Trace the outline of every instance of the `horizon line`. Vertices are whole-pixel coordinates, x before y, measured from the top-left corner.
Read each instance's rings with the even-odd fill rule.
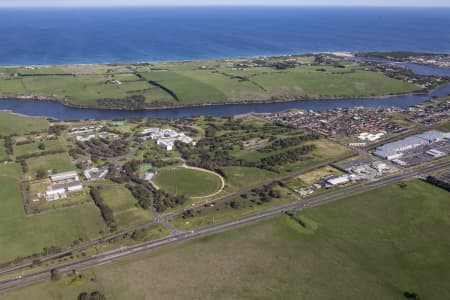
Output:
[[[362,4],[354,5],[349,4],[333,5],[322,4],[324,5],[294,4],[237,4],[163,4],[165,5],[157,4],[122,4],[104,5],[100,4],[94,5],[78,4],[58,5],[0,5],[0,9],[3,8],[75,8],[116,8],[139,7],[193,7],[191,8],[200,7],[291,7],[332,8],[450,8],[450,5],[372,5],[368,4],[366,5]]]

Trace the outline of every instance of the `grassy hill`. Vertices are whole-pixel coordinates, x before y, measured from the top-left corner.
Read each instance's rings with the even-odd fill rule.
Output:
[[[420,91],[419,87],[405,81],[391,78],[382,73],[369,71],[355,63],[334,58],[332,61],[315,63],[314,56],[296,56],[290,58],[242,59],[189,62],[170,62],[115,65],[73,65],[53,67],[42,66],[38,67],[0,67],[0,97],[33,97],[58,100],[68,105],[81,107],[122,108],[132,109],[248,102],[278,101],[311,98],[367,97]]]

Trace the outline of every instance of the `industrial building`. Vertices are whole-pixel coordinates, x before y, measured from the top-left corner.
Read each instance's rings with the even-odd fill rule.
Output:
[[[350,176],[348,175],[344,175],[337,177],[333,177],[326,179],[326,183],[332,186],[334,186],[348,183],[349,181],[350,183]]]
[[[52,201],[67,198],[69,193],[80,191],[84,188],[79,178],[78,174],[74,171],[69,172],[55,174],[50,176],[51,186],[48,187],[45,193],[45,197],[47,201]]]
[[[389,160],[394,160],[399,159],[403,156],[403,152],[422,146],[430,145],[431,144],[448,138],[448,134],[440,131],[435,130],[431,130],[417,135],[411,136],[401,140],[395,142],[389,143],[377,148],[373,153],[375,155],[382,158]]]

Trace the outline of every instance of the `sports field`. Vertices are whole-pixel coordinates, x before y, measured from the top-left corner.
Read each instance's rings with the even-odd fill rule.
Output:
[[[56,68],[36,67],[32,70],[24,67],[14,68],[0,68],[0,96],[6,97],[23,96],[37,96],[61,101],[75,106],[107,108],[107,107],[134,108],[148,108],[260,101],[277,101],[310,98],[363,97],[386,95],[419,91],[419,87],[407,82],[391,78],[381,73],[368,71],[354,63],[339,60],[340,67],[325,63],[312,66],[301,65],[280,69],[272,66],[284,60],[279,58],[266,58],[266,63],[257,62],[245,67],[239,65],[250,64],[248,60],[242,59],[193,62],[170,62],[154,63],[150,66],[116,65],[84,65],[60,66]],[[307,58],[313,61],[313,57],[299,56],[294,58],[299,62]]]
[[[1,295],[0,299],[25,299],[31,295],[36,299],[74,299],[82,291],[102,290],[108,299],[339,299],[405,299],[403,293],[407,291],[416,293],[422,299],[450,299],[448,284],[450,265],[450,226],[448,193],[425,183],[416,180],[407,182],[406,189],[395,185],[319,207],[309,209],[298,215],[306,225],[306,229],[286,216],[208,237],[94,269],[85,274],[96,277],[96,281],[77,285],[67,285],[63,283],[46,283]]]
[[[106,187],[102,187],[100,191],[102,198],[106,205],[112,209],[113,211],[114,220],[116,221],[119,230],[125,229],[129,227],[151,221],[152,219],[152,214],[150,210],[144,210],[138,205],[137,201],[133,196],[129,190],[122,186],[110,186]]]
[[[85,240],[91,238],[99,237],[101,231],[106,231],[106,227],[96,206],[92,203],[82,205],[75,207],[37,215],[29,216],[25,216],[18,178],[21,174],[21,168],[19,164],[7,164],[0,166],[0,243],[0,262],[10,261],[19,256],[26,256],[36,253],[41,252],[44,247],[59,246],[68,246],[74,241],[81,238]]]
[[[27,133],[47,131],[48,127],[48,121],[44,119],[36,118],[24,117],[0,111],[0,136],[18,135],[29,134]]]
[[[157,186],[174,195],[183,195],[187,197],[205,197],[219,191],[222,187],[222,183],[219,176],[206,171],[180,167],[178,168],[168,168],[160,170],[154,179]]]

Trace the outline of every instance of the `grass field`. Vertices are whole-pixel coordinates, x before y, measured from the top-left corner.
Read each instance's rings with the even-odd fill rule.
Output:
[[[450,226],[448,193],[425,183],[417,181],[409,181],[404,189],[395,185],[302,212],[299,217],[307,225],[306,229],[287,217],[283,217],[193,241],[88,271],[86,275],[95,277],[97,282],[87,282],[81,285],[48,282],[1,295],[0,299],[24,299],[32,297],[36,299],[74,299],[82,291],[102,290],[108,299],[326,299],[404,299],[403,292],[408,291],[417,293],[421,299],[448,299],[450,295],[448,284],[450,265]]]
[[[256,168],[244,167],[223,167],[221,170],[224,172],[226,180],[226,191],[235,191],[249,186],[253,186],[277,177],[279,175],[275,173],[265,170]]]
[[[150,210],[144,210],[138,205],[137,201],[133,196],[129,190],[124,187],[120,186],[110,186],[106,187],[101,187],[101,195],[106,205],[113,210],[114,218],[118,226],[119,230],[125,229],[129,227],[151,221],[152,219],[152,214]]]
[[[308,144],[314,144],[316,148],[310,153],[302,160],[298,162],[292,164],[288,164],[280,167],[280,171],[285,172],[290,172],[311,166],[312,165],[335,158],[351,154],[351,150],[343,146],[337,144],[326,139],[321,139],[316,141],[305,143]]]
[[[0,136],[19,135],[27,134],[33,132],[39,132],[46,131],[49,125],[47,120],[43,119],[24,117],[0,111]]]
[[[191,211],[191,217],[180,216],[173,219],[170,224],[176,228],[182,230],[191,230],[196,228],[219,223],[239,218],[246,215],[282,205],[295,201],[297,198],[296,194],[287,188],[276,186],[272,189],[280,192],[280,197],[270,199],[270,201],[266,202],[261,201],[261,198],[257,196],[257,193],[250,192],[244,197],[239,196],[225,201],[215,203],[214,205],[204,206]],[[239,203],[234,208],[230,203]]]
[[[46,151],[63,151],[67,148],[58,140],[48,140],[50,141],[37,142],[29,144],[17,145],[14,146],[14,154],[16,157],[29,154],[40,153]],[[42,143],[45,147],[42,151],[39,147]]]
[[[175,195],[184,195],[187,197],[202,197],[210,195],[218,191],[222,185],[219,177],[210,173],[192,169],[182,168],[167,168],[159,171],[154,180],[157,185],[164,190]]]
[[[26,160],[29,169],[28,174],[30,178],[35,178],[38,170],[50,171],[49,170],[54,172],[52,173],[59,173],[68,171],[75,170],[75,166],[72,164],[70,156],[66,153],[62,153],[58,154],[48,155],[31,158]]]
[[[443,124],[438,127],[438,129],[443,131],[450,132],[450,122],[447,122]]]
[[[19,256],[27,256],[42,251],[43,247],[58,246],[66,246],[81,238],[84,239],[99,237],[101,231],[106,231],[106,227],[101,216],[99,211],[93,203],[82,205],[76,207],[38,215],[26,216],[24,211],[18,178],[21,174],[21,170],[20,165],[15,164],[0,165],[0,246],[0,262],[5,262],[13,259]]]
[[[342,175],[342,172],[330,166],[326,166],[318,169],[316,169],[301,175],[293,179],[294,182],[301,186],[310,186],[317,182],[320,179],[324,177],[333,175],[336,176]]]
[[[274,67],[264,66],[240,68],[236,65],[246,60],[235,59],[226,61],[178,62],[169,62],[153,63],[152,67],[146,66],[118,65],[95,65],[83,66],[79,65],[52,67],[37,67],[32,70],[24,67],[12,68],[0,68],[0,96],[36,96],[63,101],[76,106],[105,108],[105,103],[98,100],[109,99],[120,100],[120,106],[124,108],[132,96],[145,96],[142,105],[147,108],[209,104],[219,104],[227,102],[276,101],[309,98],[360,97],[406,93],[419,90],[421,88],[407,82],[391,78],[381,73],[361,70],[357,64],[344,61],[339,62],[346,68],[340,68],[327,64],[311,66],[298,66],[281,70]],[[266,58],[268,63],[283,62],[281,58]],[[306,57],[297,56],[297,61],[304,61]],[[14,77],[9,74],[20,74]],[[306,58],[310,62],[311,57]]]
[[[5,147],[4,143],[4,140],[0,139],[0,161],[3,160],[9,159],[8,158],[8,154],[7,156]]]

